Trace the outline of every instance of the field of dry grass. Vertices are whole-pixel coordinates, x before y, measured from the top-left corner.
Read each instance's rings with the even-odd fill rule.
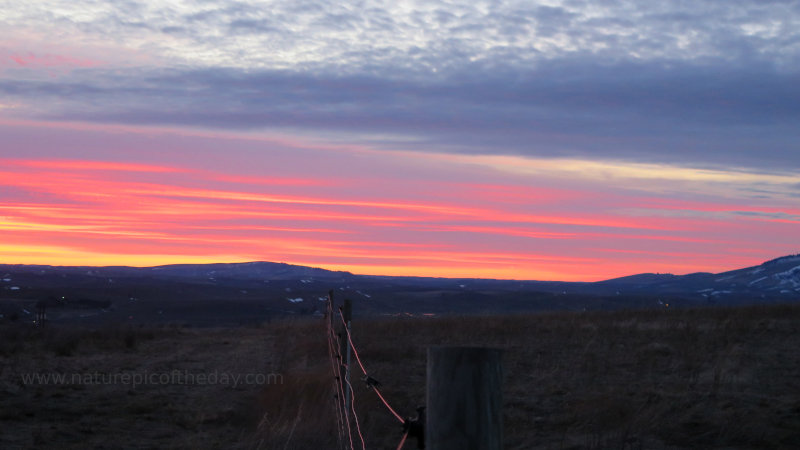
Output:
[[[382,382],[384,395],[401,414],[412,415],[417,406],[424,404],[426,351],[428,345],[492,346],[504,349],[504,416],[507,449],[615,448],[643,449],[726,448],[800,448],[800,306],[772,306],[725,309],[548,314],[510,317],[417,319],[355,319],[353,337],[369,373]],[[213,448],[311,449],[336,447],[333,395],[324,324],[320,320],[270,323],[258,328],[204,329],[179,328],[82,330],[50,328],[43,333],[1,325],[0,343],[0,448],[68,447]],[[219,382],[200,384],[157,383],[133,387],[125,384],[23,384],[20,374],[36,372],[129,374],[180,373],[278,374],[271,382],[233,385]],[[363,383],[355,383],[356,408],[368,448],[395,448],[401,437],[401,427]]]
[[[28,328],[0,328],[0,448],[246,448],[250,432],[258,421],[259,410],[256,398],[265,385],[224,383],[209,378],[215,373],[272,373],[269,339],[264,330],[253,328],[220,329],[138,328],[92,330],[50,327],[42,331]],[[68,376],[63,384],[39,379],[26,384],[24,376],[62,374]],[[138,384],[134,385],[134,375],[141,377]],[[189,377],[205,375],[206,379]]]

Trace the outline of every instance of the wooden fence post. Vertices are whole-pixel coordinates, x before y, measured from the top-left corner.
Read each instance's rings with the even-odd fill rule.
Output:
[[[502,377],[501,354],[500,349],[461,347],[430,347],[428,351],[427,374],[427,416],[425,432],[427,450],[499,450],[503,448],[502,418]]]

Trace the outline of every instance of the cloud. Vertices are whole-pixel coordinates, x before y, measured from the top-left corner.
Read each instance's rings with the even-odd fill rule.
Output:
[[[756,217],[775,220],[785,222],[795,222],[800,223],[800,215],[792,214],[788,214],[779,212],[773,213],[767,213],[755,211],[734,211],[733,213],[741,216]]]
[[[38,55],[30,52],[23,54],[13,53],[9,55],[0,56],[3,60],[0,64],[0,66],[8,64],[6,58],[18,66],[25,67],[45,67],[49,68],[58,67],[90,67],[102,64],[98,61],[87,60],[74,58],[68,56],[53,54],[43,54]]]
[[[439,74],[462,70],[473,62],[511,56],[505,63],[520,68],[578,53],[588,53],[609,60],[687,60],[714,57],[731,61],[758,57],[796,68],[800,64],[797,53],[800,7],[796,2],[750,0],[681,2],[668,0],[655,5],[634,1],[555,1],[546,6],[514,1],[457,3],[444,1],[393,2],[386,0],[363,1],[358,8],[348,4],[319,1],[204,1],[190,0],[166,3],[152,1],[96,2],[90,7],[67,7],[55,0],[18,4],[7,12],[3,31],[58,29],[59,36],[80,35],[83,41],[109,40],[185,64],[268,69],[333,69],[350,74],[375,71],[383,76],[429,76],[434,68]]]
[[[742,68],[731,74],[722,74],[726,66],[711,61],[703,65],[630,63],[610,65],[587,59],[553,61],[529,72],[497,71],[479,79],[467,72],[439,81],[394,80],[375,76],[343,76],[282,71],[246,71],[230,68],[128,71],[82,70],[56,80],[0,81],[0,93],[29,106],[29,114],[50,119],[141,124],[174,124],[229,129],[298,129],[310,132],[345,133],[380,148],[477,153],[502,153],[542,157],[581,157],[671,163],[693,162],[697,164],[785,169],[800,168],[800,158],[794,148],[800,137],[800,90],[794,74],[785,74],[770,67]]]
[[[368,1],[358,8],[318,1],[230,2],[188,0],[167,4],[147,1],[99,2],[92,8],[66,8],[46,2],[16,6],[0,26],[2,32],[59,27],[59,32],[84,42],[115,41],[121,48],[153,56],[149,65],[78,68],[56,77],[23,67],[7,69],[0,79],[0,92],[15,103],[14,114],[40,119],[146,124],[167,124],[238,130],[292,130],[307,134],[336,135],[384,149],[603,159],[720,167],[755,167],[767,170],[797,170],[800,166],[797,153],[800,88],[796,82],[800,69],[800,6],[796,2],[741,0],[726,2],[662,2],[656,5],[630,1],[595,2],[572,0],[537,6],[522,2],[452,4],[444,1],[409,3]]]
[[[217,170],[199,170],[184,164],[195,164],[196,154],[174,166],[39,158],[0,160],[0,174],[6,186],[0,192],[0,229],[12,245],[0,245],[6,257],[30,263],[103,264],[158,264],[162,261],[269,260],[350,266],[360,272],[534,278],[545,276],[587,280],[622,275],[647,254],[658,267],[687,272],[732,265],[731,258],[764,258],[781,252],[796,237],[797,208],[787,200],[780,206],[763,207],[735,196],[685,200],[659,192],[645,194],[596,180],[582,188],[573,184],[567,189],[538,177],[514,177],[504,173],[464,171],[464,165],[425,163],[439,175],[421,179],[418,172],[404,173],[401,163],[382,153],[369,155],[380,160],[366,172],[357,166],[365,155],[342,152],[318,152],[320,164],[349,183],[317,183],[319,177],[285,161],[295,158],[306,165],[308,161],[291,149],[271,151],[272,158],[257,158],[228,149],[230,142],[220,138],[215,145],[225,153],[224,159],[237,158],[258,169],[258,178]],[[609,258],[607,252],[640,256]],[[144,139],[157,142],[159,137],[147,134]],[[302,174],[285,177],[293,168]],[[96,140],[107,145],[107,135]],[[346,159],[341,170],[335,165]],[[380,166],[389,170],[376,174]]]

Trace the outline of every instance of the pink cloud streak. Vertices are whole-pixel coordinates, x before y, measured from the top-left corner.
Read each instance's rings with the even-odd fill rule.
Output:
[[[86,68],[95,67],[105,64],[101,61],[84,58],[79,58],[63,55],[47,53],[21,52],[11,53],[6,55],[6,66],[14,66],[26,68]]]
[[[59,248],[58,260],[84,264],[88,254],[97,261],[126,264],[126,256],[137,262],[152,255],[152,265],[178,261],[267,260],[302,263],[375,274],[580,280],[596,280],[648,270],[684,272],[730,268],[733,263],[782,253],[784,242],[794,242],[792,223],[764,223],[761,217],[742,217],[734,223],[716,217],[672,216],[676,210],[777,212],[790,213],[795,210],[781,205],[759,206],[723,199],[700,202],[583,185],[488,175],[469,184],[459,180],[458,167],[434,168],[441,175],[427,180],[396,165],[398,159],[372,155],[374,172],[363,174],[347,166],[352,153],[324,149],[317,155],[342,167],[331,178],[312,173],[304,176],[304,156],[292,157],[293,150],[281,150],[281,166],[269,165],[268,174],[246,173],[143,159],[0,158],[0,230],[18,249],[6,255],[46,264],[53,254],[19,253],[19,248]],[[739,255],[725,256],[733,247]]]

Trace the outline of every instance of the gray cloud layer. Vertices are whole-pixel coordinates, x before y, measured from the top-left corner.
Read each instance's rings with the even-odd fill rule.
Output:
[[[467,3],[428,2],[404,9],[393,2],[363,2],[347,5],[300,1],[257,4],[238,2],[186,2],[170,5],[132,1],[88,9],[82,14],[56,9],[46,14],[36,9],[16,9],[16,21],[46,19],[90,36],[111,36],[176,63],[163,67],[81,69],[55,79],[38,77],[25,70],[7,70],[0,82],[2,95],[25,105],[20,111],[36,117],[153,124],[179,124],[238,129],[297,129],[307,132],[342,132],[384,148],[625,159],[636,161],[789,170],[800,169],[800,2],[751,0],[681,2],[569,1],[547,6],[520,2]]]
[[[337,71],[341,73],[378,73],[384,76],[415,74],[428,77],[433,71],[448,73],[471,66],[482,67],[504,66],[524,68],[541,61],[576,54],[590,54],[609,60],[689,60],[712,57],[728,61],[766,59],[797,69],[800,64],[800,3],[792,0],[661,1],[645,2],[632,0],[496,1],[457,2],[438,0],[399,3],[392,0],[333,2],[318,0],[262,1],[162,1],[95,1],[87,4],[44,1],[9,5],[5,27],[48,28],[53,35],[66,37],[78,33],[96,39],[106,39],[189,64],[250,68]]]

